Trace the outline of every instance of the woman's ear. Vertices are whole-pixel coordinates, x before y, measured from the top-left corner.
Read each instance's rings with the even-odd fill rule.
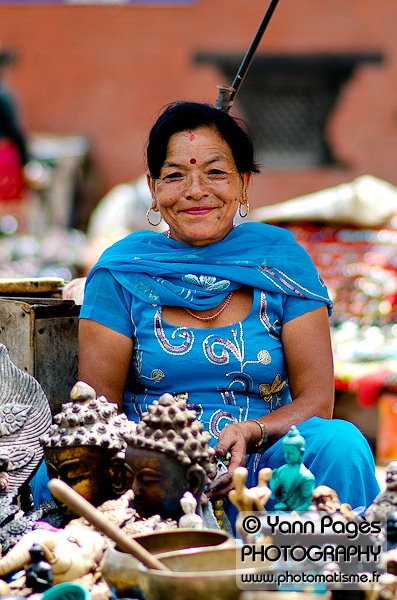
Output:
[[[252,180],[252,173],[243,173],[242,172],[241,177],[243,188],[244,190],[248,190]]]
[[[151,209],[156,209],[157,207],[156,195],[155,190],[155,182],[153,178],[151,177],[149,173],[147,173],[147,181],[149,189],[151,194],[152,200],[151,205]]]

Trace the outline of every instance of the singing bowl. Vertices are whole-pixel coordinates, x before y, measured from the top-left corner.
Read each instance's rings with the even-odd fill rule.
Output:
[[[211,548],[197,548],[156,555],[171,571],[164,571],[149,569],[140,564],[137,576],[139,588],[143,593],[146,600],[163,600],[167,598],[174,600],[205,600],[209,597],[213,600],[237,600],[242,592],[237,583],[240,574],[254,573],[255,569],[251,566],[241,568],[236,566],[239,555],[237,547],[220,546]]]
[[[218,547],[228,546],[235,547],[235,541],[228,535],[220,531],[206,529],[200,530],[187,528],[162,531],[158,531],[148,534],[134,536],[137,542],[153,554],[158,556],[167,555],[171,552],[180,551],[184,552],[186,549],[193,548]],[[104,578],[107,582],[116,592],[119,597],[132,597],[138,585],[137,575],[140,563],[131,555],[120,551],[114,547],[110,547],[106,551],[102,560],[101,571]]]
[[[154,554],[174,551],[188,548],[217,546],[226,543],[235,545],[234,540],[228,534],[221,531],[206,529],[181,528],[161,531],[157,531],[147,534],[137,535],[133,537],[147,550]]]
[[[244,592],[243,600],[319,600],[320,597],[323,600],[330,600],[331,598],[330,592],[322,593],[320,595],[313,592],[298,592],[294,591],[290,592],[270,591],[260,591],[256,592]]]

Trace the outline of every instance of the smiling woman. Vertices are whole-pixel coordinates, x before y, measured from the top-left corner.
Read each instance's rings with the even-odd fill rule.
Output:
[[[230,115],[204,103],[176,102],[165,109],[150,131],[147,149],[148,182],[152,196],[151,211],[161,216],[170,228],[164,233],[137,231],[107,249],[88,275],[79,326],[79,376],[126,413],[130,419],[137,421],[164,392],[185,400],[210,437],[218,458],[231,454],[227,472],[213,481],[205,494],[212,499],[224,499],[233,486],[232,475],[236,467],[246,464],[249,473],[247,487],[257,485],[257,474],[262,467],[279,468],[284,462],[281,439],[296,424],[306,441],[305,465],[315,474],[317,484],[325,483],[336,490],[341,500],[355,506],[367,506],[379,491],[375,476],[373,456],[364,436],[349,422],[332,420],[334,385],[332,354],[328,317],[333,308],[325,286],[307,253],[287,230],[262,223],[233,224],[238,210],[242,217],[248,213],[248,190],[253,174],[257,172],[252,140],[242,123]],[[225,507],[230,517],[234,518],[225,500]]]
[[[189,131],[175,133],[169,140],[167,158],[160,171],[159,179],[152,179],[148,174],[148,180],[152,196],[152,210],[159,211],[169,226],[169,236],[177,241],[197,246],[201,246],[221,240],[233,227],[233,222],[239,202],[243,202],[244,192],[248,187],[251,179],[251,173],[238,173],[231,149],[217,131],[208,127],[197,128],[193,139]],[[195,158],[190,158],[193,152]]]

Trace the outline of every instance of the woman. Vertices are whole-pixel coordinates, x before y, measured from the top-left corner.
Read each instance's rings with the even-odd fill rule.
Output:
[[[79,328],[79,377],[136,421],[149,404],[165,392],[184,396],[210,434],[219,458],[231,454],[228,472],[213,481],[206,495],[213,498],[224,497],[232,487],[231,475],[235,467],[246,464],[250,474],[247,485],[256,485],[256,471],[265,466],[275,468],[285,463],[280,439],[296,424],[306,440],[305,464],[315,474],[317,483],[326,483],[335,489],[342,500],[356,506],[367,506],[378,492],[372,455],[364,438],[351,423],[332,420],[334,383],[329,324],[331,300],[310,258],[287,230],[257,222],[233,226],[237,211],[243,218],[248,212],[248,188],[256,171],[252,140],[238,120],[208,105],[194,102],[178,102],[167,107],[150,131],[147,149],[148,182],[153,201],[148,216],[153,225],[163,219],[169,227],[165,233],[135,232],[106,251],[88,275]]]

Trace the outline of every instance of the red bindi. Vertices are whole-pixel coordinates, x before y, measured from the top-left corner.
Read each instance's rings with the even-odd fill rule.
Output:
[[[195,136],[192,132],[189,137],[190,141],[193,141],[195,138]]]
[[[191,158],[190,161],[191,164],[196,164],[196,159],[195,158]]]

